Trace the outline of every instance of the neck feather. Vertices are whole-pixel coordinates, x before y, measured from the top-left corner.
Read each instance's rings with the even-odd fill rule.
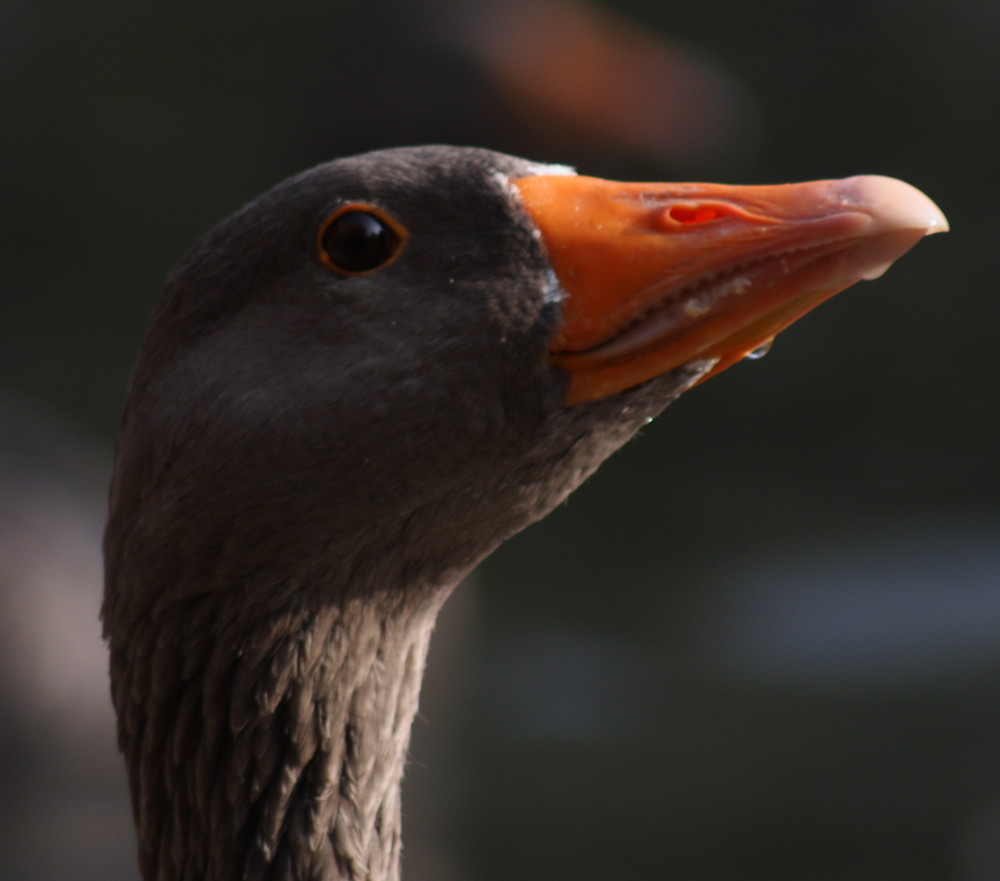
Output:
[[[396,881],[400,873],[400,785],[431,629],[446,590],[438,590],[417,605],[357,596],[338,603],[306,603],[301,600],[251,621],[218,619],[219,610],[191,605],[149,625],[151,631],[116,653],[112,638],[113,689],[133,790],[142,870],[145,881],[219,881],[261,879]]]

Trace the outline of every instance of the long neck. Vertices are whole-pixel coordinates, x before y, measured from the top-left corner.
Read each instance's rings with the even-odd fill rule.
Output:
[[[393,608],[392,600],[358,596],[338,603],[298,603],[251,620],[219,618],[220,609],[185,608],[149,635],[151,651],[140,655],[133,640],[128,658],[112,656],[122,744],[129,765],[140,843],[140,862],[145,881],[228,881],[232,879],[362,879],[392,881],[400,876],[400,783],[431,630],[444,590],[417,606],[411,603]]]

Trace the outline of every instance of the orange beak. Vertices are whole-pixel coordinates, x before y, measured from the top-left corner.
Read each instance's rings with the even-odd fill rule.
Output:
[[[899,180],[875,176],[772,186],[618,183],[580,176],[547,174],[521,178],[513,182],[538,231],[564,294],[561,323],[550,348],[550,362],[570,375],[564,405],[605,398],[697,359],[711,363],[706,379],[754,351],[819,303],[861,279],[875,279],[925,235],[949,229],[944,215],[924,194]]]

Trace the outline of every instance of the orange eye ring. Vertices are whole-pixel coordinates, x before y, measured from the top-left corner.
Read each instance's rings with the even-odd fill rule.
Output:
[[[352,202],[340,206],[325,219],[317,231],[316,248],[318,259],[326,266],[341,275],[350,276],[364,275],[388,265],[399,256],[409,236],[407,229],[380,209],[368,203]]]

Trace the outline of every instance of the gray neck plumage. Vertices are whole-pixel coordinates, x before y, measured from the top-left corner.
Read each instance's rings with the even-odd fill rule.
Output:
[[[309,396],[297,373],[292,393],[261,403],[243,390],[240,371],[207,371],[193,358],[190,369],[238,388],[220,395],[206,378],[202,389],[189,375],[139,368],[121,432],[105,542],[106,580],[103,613],[121,748],[128,766],[144,881],[394,881],[399,877],[400,825],[399,786],[431,628],[451,587],[500,542],[549,511],[640,427],[709,369],[712,362],[699,362],[634,392],[580,408],[558,408],[545,388],[507,408],[504,397],[478,396],[474,408],[437,408],[417,398],[400,412],[383,403],[341,435],[326,428],[338,414],[332,395]],[[162,345],[154,333],[146,344],[153,364]],[[267,388],[268,373],[250,388]]]
[[[434,590],[421,601],[399,604],[390,597],[342,597],[337,603],[295,602],[249,621],[225,620],[220,609],[189,604],[152,625],[144,638],[130,643],[129,657],[113,657],[115,701],[119,711],[121,740],[130,770],[143,876],[146,881],[213,881],[263,879],[396,881],[400,873],[400,785],[431,629],[446,590]]]

